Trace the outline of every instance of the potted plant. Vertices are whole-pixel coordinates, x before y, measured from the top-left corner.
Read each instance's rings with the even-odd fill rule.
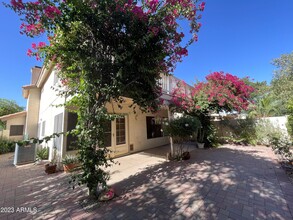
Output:
[[[74,170],[78,165],[78,158],[76,156],[72,155],[66,155],[62,160],[63,167],[65,172],[70,172]]]
[[[49,162],[51,163],[46,164],[45,167],[45,171],[47,174],[51,174],[56,172],[57,164],[57,149],[55,146],[53,149],[53,157],[51,161]]]
[[[190,152],[188,151],[186,151],[182,153],[182,160],[189,160],[191,156],[190,157]]]

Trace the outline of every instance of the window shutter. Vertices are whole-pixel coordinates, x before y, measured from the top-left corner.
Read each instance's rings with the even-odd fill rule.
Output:
[[[46,125],[46,121],[43,121],[42,124],[42,131],[41,135],[44,136],[45,136],[46,132],[45,133]]]
[[[62,131],[63,115],[63,113],[61,113],[57,115],[54,118],[54,133],[61,133]],[[61,134],[59,137],[55,137],[54,140],[54,148],[55,146],[58,150],[59,152],[61,149]]]

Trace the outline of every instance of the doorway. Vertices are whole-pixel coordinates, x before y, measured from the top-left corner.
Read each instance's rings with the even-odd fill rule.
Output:
[[[126,115],[119,117],[115,119],[115,120],[107,122],[105,128],[105,146],[109,148],[112,151],[111,154],[112,157],[115,157],[129,153],[128,152],[128,119]]]

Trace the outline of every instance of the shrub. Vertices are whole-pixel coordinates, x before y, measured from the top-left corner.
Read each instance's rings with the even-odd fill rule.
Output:
[[[246,119],[242,119],[234,120],[233,119],[220,121],[218,122],[213,122],[217,129],[217,134],[222,143],[226,142],[230,143],[239,144],[249,144],[254,145],[258,144],[263,145],[270,146],[273,142],[276,143],[276,140],[286,137],[288,138],[286,134],[279,128],[274,126],[270,121],[263,119],[256,120],[251,118]]]
[[[267,120],[258,120],[256,124],[256,130],[257,144],[269,146],[274,139],[279,139],[285,134],[282,134],[281,130],[273,126],[271,122]]]
[[[182,117],[176,118],[172,120],[169,122],[165,122],[163,126],[164,133],[167,135],[172,137],[174,142],[175,143],[179,144],[177,151],[174,156],[178,159],[182,159],[183,149],[183,143],[188,141],[192,139],[192,137],[196,136],[197,132],[201,125],[199,120],[195,117],[189,116],[184,116]]]
[[[216,147],[220,145],[220,140],[218,134],[218,128],[217,130],[216,126],[212,125],[210,125],[208,129],[207,139],[210,147]]]
[[[291,137],[292,140],[293,136],[293,99],[291,99],[288,103],[287,107],[287,111],[289,115],[288,116],[287,124],[286,125],[288,132]]]
[[[281,155],[282,159],[285,160],[290,161],[288,162],[293,162],[293,155],[290,149],[292,145],[292,143],[288,137],[288,136],[283,135],[279,138],[277,137],[273,137],[271,141],[271,144],[272,148],[275,152],[277,154]]]
[[[4,154],[10,152],[14,152],[15,150],[15,142],[13,141],[8,140],[4,138],[0,138],[0,154]]]
[[[169,122],[164,123],[163,129],[165,134],[172,137],[174,142],[179,143],[184,142],[190,140],[193,135],[197,132],[200,127],[200,123],[198,119],[196,117],[188,116],[184,116],[182,117],[176,118],[172,120]]]
[[[257,141],[257,139],[255,131],[256,127],[255,122],[253,119],[249,118],[247,119],[225,120],[215,123],[218,127],[218,135],[220,138],[222,142],[224,142],[228,141],[229,143],[240,144],[249,144],[256,145]]]
[[[49,156],[49,148],[47,147],[43,147],[41,146],[37,148],[36,156],[36,160],[39,161],[43,160],[47,160]]]

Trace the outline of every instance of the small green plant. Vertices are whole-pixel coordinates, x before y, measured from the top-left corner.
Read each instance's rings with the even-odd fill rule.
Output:
[[[293,155],[290,149],[292,145],[292,141],[291,143],[290,138],[284,135],[279,138],[277,137],[273,137],[271,141],[271,144],[272,148],[276,154],[279,154],[282,158],[284,160],[291,162],[293,161]]]
[[[47,147],[43,147],[41,146],[37,148],[36,156],[36,160],[38,161],[47,160],[49,156],[49,148]]]
[[[14,152],[15,148],[15,142],[4,138],[0,138],[0,154],[6,154],[4,153]]]
[[[62,160],[62,164],[64,164],[65,165],[78,163],[78,158],[74,155],[69,155],[69,154],[65,156]]]

